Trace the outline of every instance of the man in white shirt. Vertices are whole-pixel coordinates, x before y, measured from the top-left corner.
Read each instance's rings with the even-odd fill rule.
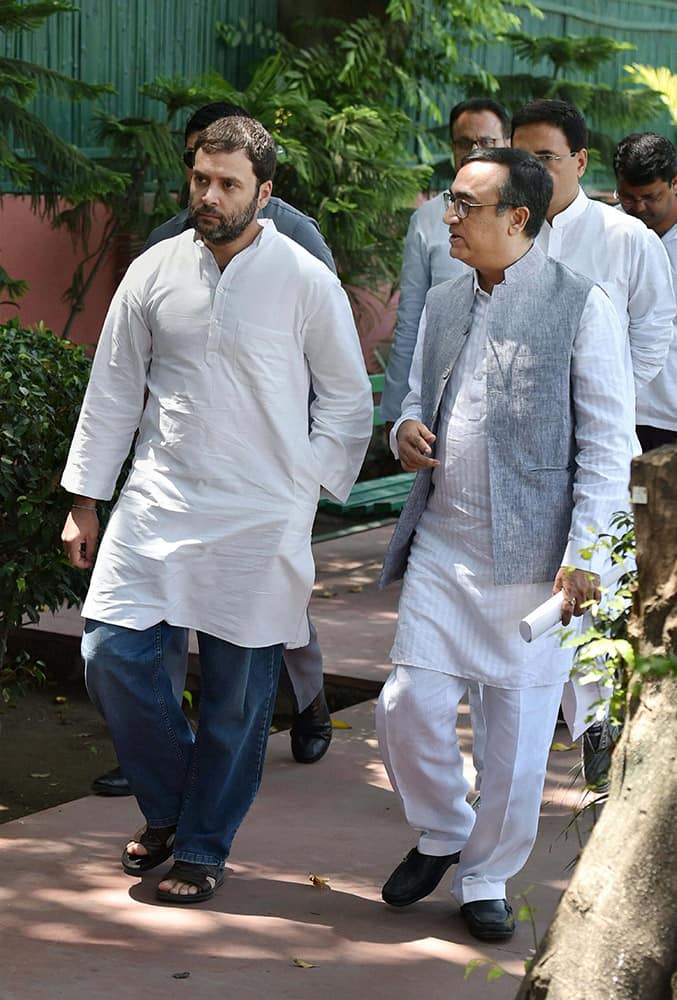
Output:
[[[158,900],[188,904],[209,898],[220,883],[232,841],[258,790],[283,645],[301,646],[308,642],[307,604],[314,576],[310,536],[320,486],[344,501],[358,473],[371,433],[371,392],[347,298],[337,278],[321,263],[257,215],[271,196],[276,144],[254,119],[230,118],[208,127],[198,140],[191,189],[192,230],[157,245],[132,263],[115,296],[105,323],[62,483],[75,497],[62,537],[70,562],[84,569],[92,566],[98,538],[97,499],[108,499],[138,428],[132,468],[102,540],[85,604],[83,648],[88,692],[108,723],[122,768],[146,818],[146,827],[126,845],[121,861],[128,874],[143,874],[173,854],[176,863],[157,889]],[[197,630],[201,661],[200,723],[195,738],[172,692],[168,663],[185,655],[187,629]],[[315,393],[309,416],[307,400],[311,382]]]
[[[634,407],[637,393],[651,391],[651,384],[665,364],[673,332],[673,293],[669,263],[659,238],[640,222],[607,205],[587,198],[579,183],[588,163],[586,122],[578,109],[565,101],[541,99],[526,103],[513,117],[512,145],[535,155],[546,167],[553,181],[553,193],[546,219],[536,241],[544,253],[602,286],[613,304],[621,324],[626,364],[626,392]],[[608,770],[610,734],[606,720],[598,721],[599,705],[609,694],[600,684],[571,682],[565,686],[563,709],[573,740],[588,731],[583,743],[586,782],[603,791]],[[606,362],[601,351],[597,363]]]
[[[512,128],[512,144],[537,156],[546,167],[553,181],[553,196],[537,244],[547,255],[594,281],[604,289],[616,308],[625,337],[629,392],[637,391],[652,381],[664,366],[671,341],[673,325],[672,286],[669,264],[658,237],[639,222],[607,205],[587,198],[579,183],[587,167],[587,128],[583,116],[574,106],[563,101],[542,99],[531,101],[514,114]]]
[[[377,728],[384,761],[410,826],[419,833],[418,843],[384,884],[383,899],[392,906],[405,906],[429,895],[450,866],[457,865],[451,888],[469,932],[482,940],[503,941],[513,935],[514,919],[506,898],[506,882],[526,863],[536,835],[545,770],[564,680],[569,676],[572,653],[547,634],[529,646],[520,640],[517,624],[524,613],[553,593],[562,592],[562,623],[566,625],[598,591],[597,554],[589,561],[581,552],[590,545],[590,527],[604,531],[627,490],[633,427],[633,409],[624,391],[625,375],[619,321],[605,294],[590,281],[545,257],[535,243],[553,188],[544,166],[519,149],[494,149],[471,152],[454,179],[445,217],[453,255],[474,269],[429,291],[403,411],[390,436],[405,469],[418,473],[385,558],[382,583],[404,576],[392,659],[395,666],[382,691],[377,710]],[[487,730],[481,805],[476,815],[465,799],[468,789],[455,730],[457,707],[469,681],[481,682]],[[597,351],[604,352],[605,366],[596,363]]]
[[[310,642],[304,647],[286,650],[282,662],[282,676],[288,678],[293,700],[293,720],[290,732],[292,755],[299,763],[315,763],[327,752],[332,736],[331,719],[325,697],[323,679],[323,659],[316,629],[309,617]],[[259,211],[258,219],[271,218],[278,231],[294,240],[336,273],[332,254],[323,237],[316,221],[279,198],[273,196]],[[190,186],[197,138],[204,128],[225,117],[251,117],[246,110],[230,102],[218,101],[201,107],[191,115],[185,126],[183,158],[186,181]],[[151,232],[144,246],[144,250],[193,228],[190,208],[186,207]],[[106,797],[131,795],[131,788],[118,765],[93,779],[92,792]],[[173,691],[181,702],[186,681],[187,661],[169,660]]]
[[[665,137],[655,133],[632,133],[622,139],[616,148],[613,161],[617,195],[624,213],[638,219],[661,239],[670,260],[674,286],[677,291],[677,152],[673,144]],[[669,354],[664,368],[652,381],[640,389],[637,396],[637,433],[644,452],[677,441],[677,333],[673,332]]]

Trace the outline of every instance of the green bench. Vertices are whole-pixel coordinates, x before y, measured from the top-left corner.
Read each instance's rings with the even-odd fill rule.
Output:
[[[362,516],[395,516],[401,511],[407,498],[416,473],[406,473],[401,473],[356,483],[344,504],[332,499],[322,499],[319,504],[319,508],[329,513],[347,517]],[[381,417],[379,403],[384,384],[385,374],[369,375],[375,400],[373,424],[374,428],[383,427],[386,421]]]

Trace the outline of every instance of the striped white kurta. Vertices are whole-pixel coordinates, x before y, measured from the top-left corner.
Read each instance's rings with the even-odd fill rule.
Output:
[[[442,399],[435,453],[441,464],[433,471],[433,489],[415,533],[400,600],[398,627],[391,655],[393,663],[427,668],[491,685],[511,689],[555,684],[567,680],[572,664],[572,649],[562,649],[557,629],[526,645],[518,633],[519,619],[551,595],[552,581],[531,584],[495,585],[492,548],[486,401],[486,334],[491,298],[477,286],[471,328]],[[594,329],[596,336],[576,339],[576,363],[593,373],[615,332],[604,323],[607,307],[600,292],[594,289],[585,307],[580,326]],[[402,421],[415,415],[420,391],[425,317],[410,377],[411,392],[394,432]],[[601,393],[594,399],[576,402],[592,427],[605,402]],[[576,433],[587,434],[589,427],[580,425]]]

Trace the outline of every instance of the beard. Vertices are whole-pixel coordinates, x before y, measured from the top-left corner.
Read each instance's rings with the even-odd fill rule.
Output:
[[[237,239],[247,228],[256,216],[258,208],[258,189],[251,202],[238,212],[226,215],[216,210],[192,206],[190,212],[190,222],[204,240],[215,245],[231,243]],[[204,218],[205,213],[211,216],[218,216],[219,222]]]

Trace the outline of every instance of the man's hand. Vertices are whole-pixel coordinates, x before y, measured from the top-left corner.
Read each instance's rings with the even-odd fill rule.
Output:
[[[431,445],[436,440],[436,436],[421,422],[416,420],[405,420],[398,429],[397,438],[400,461],[404,470],[408,472],[416,472],[421,469],[438,466],[439,461],[430,457],[432,453]]]
[[[65,552],[70,563],[77,568],[86,569],[93,567],[97,545],[99,530],[99,522],[96,508],[91,500],[87,503],[83,498],[83,503],[71,509],[67,517],[62,533],[61,538]]]
[[[587,609],[589,601],[599,601],[601,597],[599,575],[568,566],[563,566],[558,570],[553,587],[553,595],[562,592],[562,608],[561,621],[563,626],[567,626],[570,622],[572,616],[579,617],[583,615]]]

